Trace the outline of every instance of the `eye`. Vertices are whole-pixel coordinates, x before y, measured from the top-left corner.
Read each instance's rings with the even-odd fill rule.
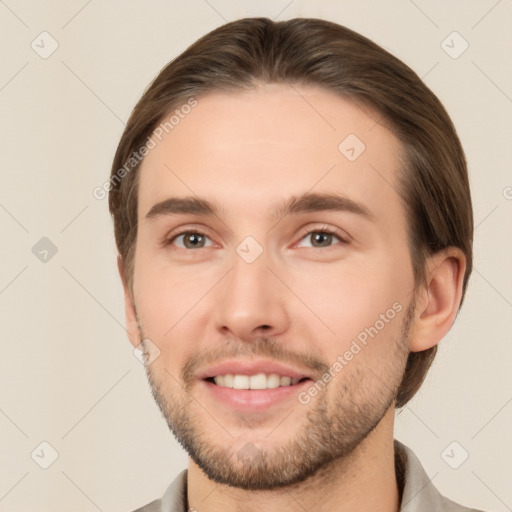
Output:
[[[210,238],[198,231],[189,230],[191,231],[184,231],[177,234],[169,240],[168,239],[167,245],[173,244],[183,249],[200,249],[212,245]],[[210,241],[210,244],[206,245],[206,241]]]
[[[335,242],[348,243],[348,240],[342,237],[340,233],[335,230],[325,227],[321,229],[311,230],[307,232],[302,236],[301,241],[309,238],[312,244],[308,247],[319,248],[330,247],[333,245],[333,241]]]
[[[196,230],[183,231],[175,235],[164,243],[167,245],[174,245],[182,249],[199,249],[208,247],[214,244],[207,235]],[[344,243],[348,243],[347,239],[342,237],[340,233],[333,229],[328,227],[324,227],[320,229],[309,230],[301,236],[301,241],[309,239],[311,243],[310,248],[325,248],[330,247],[338,242]]]

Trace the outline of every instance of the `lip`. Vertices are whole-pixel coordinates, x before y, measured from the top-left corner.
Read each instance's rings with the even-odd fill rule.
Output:
[[[206,389],[206,390],[214,400],[228,406],[229,410],[235,410],[248,413],[261,412],[292,398],[297,396],[304,388],[311,385],[313,381],[308,379],[293,385],[261,390],[239,390],[227,387],[219,386],[207,380],[200,381],[200,385]]]
[[[288,376],[292,378],[311,378],[313,377],[297,369],[285,364],[269,360],[260,359],[254,360],[249,360],[231,359],[206,367],[198,374],[198,378],[202,380],[208,379],[220,375],[232,374],[243,375],[255,375],[261,373],[270,374],[274,373],[280,376]]]

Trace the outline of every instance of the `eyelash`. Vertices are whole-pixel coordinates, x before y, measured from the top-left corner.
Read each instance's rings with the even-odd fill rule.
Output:
[[[319,233],[332,235],[338,238],[342,244],[348,244],[349,240],[341,235],[340,232],[332,228],[326,226],[320,229],[317,228],[309,230],[301,235],[300,240],[301,241],[308,236],[314,233]],[[176,233],[172,238],[164,240],[164,246],[172,245],[175,240],[180,236],[188,234],[194,234],[209,238],[205,233],[199,231],[194,229],[189,229]],[[333,247],[332,245],[327,247],[310,247],[310,249],[324,249],[328,248]],[[189,249],[192,250],[199,250],[207,247],[201,247],[197,249]],[[184,250],[189,250],[185,248]]]

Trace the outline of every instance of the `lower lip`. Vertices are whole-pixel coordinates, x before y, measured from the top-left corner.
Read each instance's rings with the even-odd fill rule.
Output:
[[[202,382],[215,399],[227,405],[231,408],[243,411],[264,411],[275,405],[293,397],[297,398],[299,392],[306,386],[310,385],[312,381],[308,380],[293,385],[261,390],[249,390],[245,389],[241,390],[231,388],[217,385],[211,382],[203,380]]]

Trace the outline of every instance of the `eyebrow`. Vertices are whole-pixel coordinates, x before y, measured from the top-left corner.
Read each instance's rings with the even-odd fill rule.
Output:
[[[289,215],[315,212],[330,211],[351,212],[369,220],[375,220],[374,214],[365,206],[340,194],[305,193],[299,196],[294,196],[273,208],[271,212],[272,216],[280,218]],[[154,205],[146,215],[145,219],[153,219],[164,216],[183,214],[189,214],[201,216],[219,216],[220,208],[214,203],[202,198],[191,196],[185,197],[171,197]]]

